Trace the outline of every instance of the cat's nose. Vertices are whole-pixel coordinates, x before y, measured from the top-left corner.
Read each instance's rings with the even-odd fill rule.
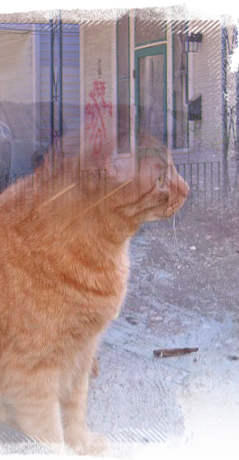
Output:
[[[185,198],[187,198],[190,189],[188,183],[180,176],[179,176],[176,184],[175,191],[176,195],[179,195]]]
[[[183,186],[181,192],[182,196],[185,198],[187,198],[188,194],[190,190],[189,186],[187,182],[183,180]]]

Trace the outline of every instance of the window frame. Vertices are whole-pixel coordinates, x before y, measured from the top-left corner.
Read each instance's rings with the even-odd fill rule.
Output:
[[[130,13],[128,9],[123,16],[119,15],[116,20],[116,73],[117,89],[116,94],[117,92],[117,101],[116,120],[117,132],[117,136],[116,147],[117,155],[121,155],[128,154],[131,148],[131,129],[130,106],[130,96],[131,92],[130,77]],[[127,148],[121,151],[119,149],[119,116],[118,112],[119,100],[119,82],[128,80],[128,144]],[[119,78],[118,71],[118,28],[119,21],[124,15],[128,16],[127,20],[128,36],[128,45],[127,49],[128,57],[128,75],[125,77]]]

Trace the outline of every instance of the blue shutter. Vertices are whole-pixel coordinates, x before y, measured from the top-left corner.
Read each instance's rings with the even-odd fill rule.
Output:
[[[70,151],[79,151],[80,125],[80,101],[79,70],[79,55],[80,51],[79,36],[79,24],[63,24],[62,29],[62,50],[63,54],[62,58],[63,66],[63,150]],[[49,113],[50,91],[50,41],[49,26],[41,24],[40,27],[39,63],[40,61],[40,91],[39,95],[40,99],[40,112],[39,135],[40,142],[44,145],[49,144],[50,140],[49,123],[50,111]],[[57,66],[57,52],[55,48],[55,56],[53,57]]]

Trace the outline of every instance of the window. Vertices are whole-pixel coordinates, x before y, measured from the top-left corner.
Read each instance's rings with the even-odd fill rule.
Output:
[[[117,149],[118,153],[126,153],[130,151],[130,76],[129,53],[129,15],[127,12],[117,20]]]

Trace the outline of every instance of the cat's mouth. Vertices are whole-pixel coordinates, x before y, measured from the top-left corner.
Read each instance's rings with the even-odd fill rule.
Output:
[[[175,203],[167,208],[163,214],[163,219],[165,218],[169,218],[173,216],[177,210],[178,212],[186,201],[186,197],[180,197]]]

